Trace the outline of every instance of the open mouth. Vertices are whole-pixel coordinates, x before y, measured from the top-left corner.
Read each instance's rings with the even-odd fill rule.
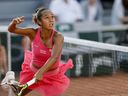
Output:
[[[49,24],[50,27],[53,27],[55,25],[53,24]]]

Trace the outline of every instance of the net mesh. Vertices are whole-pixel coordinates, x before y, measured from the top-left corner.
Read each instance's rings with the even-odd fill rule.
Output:
[[[79,96],[75,94],[77,94],[80,92],[84,93],[81,96],[91,96],[126,96],[128,95],[126,90],[128,90],[128,85],[125,83],[128,83],[128,81],[125,81],[128,79],[127,75],[128,69],[128,47],[121,46],[103,43],[101,43],[93,41],[84,40],[71,38],[69,37],[65,37],[64,45],[62,53],[62,60],[65,61],[70,58],[72,58],[74,64],[74,68],[68,72],[67,73],[68,76],[73,77],[72,79],[71,77],[72,82],[68,92],[67,92],[66,96]],[[74,78],[75,77],[80,77],[78,78]],[[121,86],[121,90],[120,88]]]

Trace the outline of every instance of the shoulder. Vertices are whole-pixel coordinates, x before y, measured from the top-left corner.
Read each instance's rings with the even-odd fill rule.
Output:
[[[38,28],[30,28],[28,29],[30,32],[29,37],[32,41],[34,39],[36,34],[38,30]]]
[[[64,40],[64,36],[59,32],[55,31],[54,35],[53,39],[54,37],[54,41],[61,42],[65,41]]]
[[[25,35],[30,36],[35,34],[36,33],[36,29],[27,27],[28,28],[19,28],[18,30],[23,33],[25,33],[22,35]]]
[[[28,28],[28,30],[32,33],[37,33],[35,32],[39,29],[35,28],[37,29],[33,28]]]

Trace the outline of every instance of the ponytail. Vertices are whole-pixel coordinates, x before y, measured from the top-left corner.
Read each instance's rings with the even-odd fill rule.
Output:
[[[40,21],[43,14],[42,12],[46,10],[49,10],[43,7],[40,7],[36,9],[33,15],[33,22],[36,24],[41,25],[37,22]]]

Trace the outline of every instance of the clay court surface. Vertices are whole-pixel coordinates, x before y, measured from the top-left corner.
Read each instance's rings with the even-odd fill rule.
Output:
[[[127,74],[125,73],[120,73],[110,76],[98,76],[87,78],[88,77],[76,78],[72,78],[71,80],[71,84],[69,88],[65,94],[63,95],[66,96],[128,96],[128,72]]]
[[[65,93],[63,96],[128,96],[128,73],[119,73],[111,76],[98,76],[87,78],[89,77],[87,77],[71,78],[71,83],[69,88]],[[7,96],[7,94],[5,95],[1,92],[0,91],[0,96]]]

